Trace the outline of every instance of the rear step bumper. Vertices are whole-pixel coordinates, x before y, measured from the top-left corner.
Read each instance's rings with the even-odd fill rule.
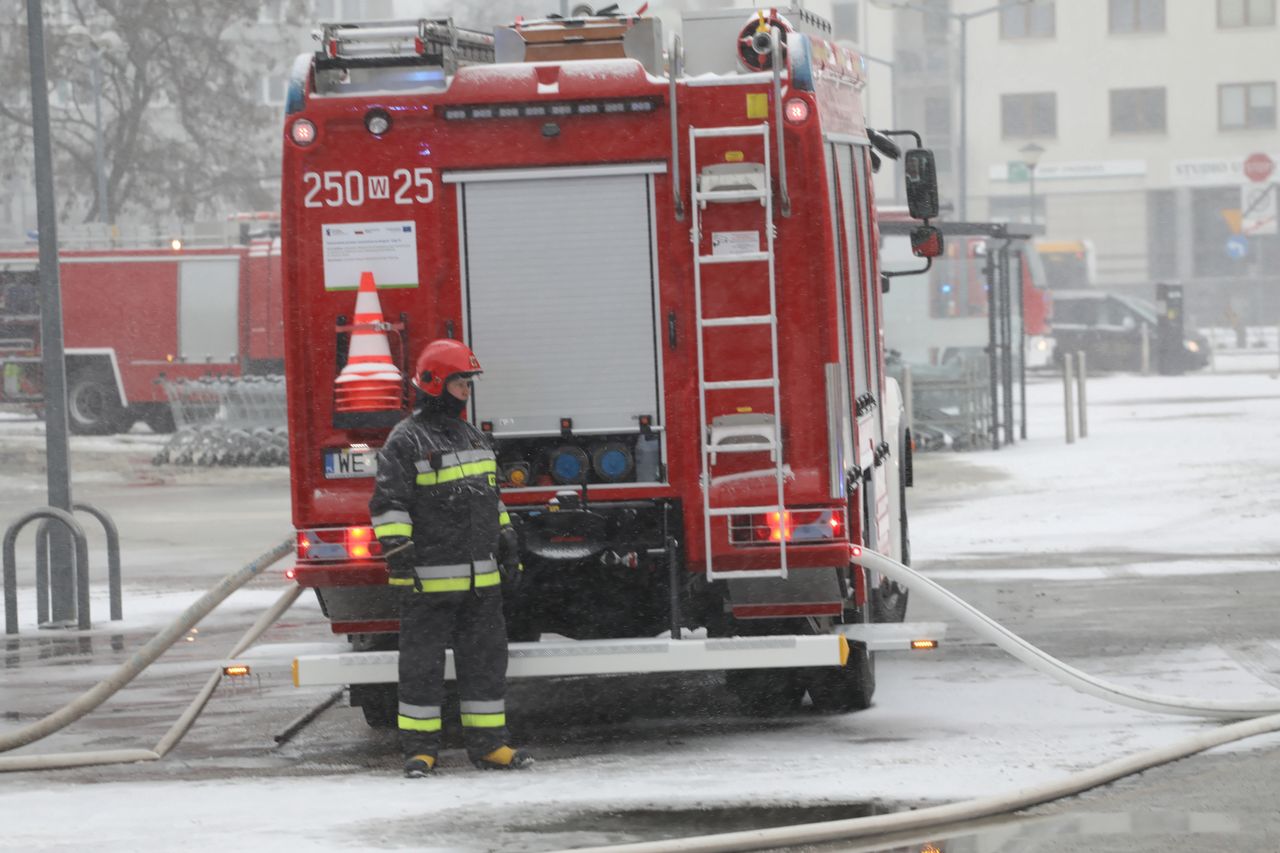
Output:
[[[842,626],[842,633],[820,636],[786,635],[672,640],[664,638],[575,641],[563,639],[509,644],[508,678],[634,674],[664,672],[841,666],[847,661],[849,641],[867,642],[871,650],[910,649],[910,641],[901,638],[941,640],[941,633],[924,634],[903,630],[922,627],[911,622],[880,625]],[[295,687],[390,683],[398,681],[398,651],[305,656],[293,659],[292,672]],[[455,679],[453,653],[447,652],[446,679]],[[859,629],[846,639],[843,629]],[[929,628],[943,627],[926,623]]]

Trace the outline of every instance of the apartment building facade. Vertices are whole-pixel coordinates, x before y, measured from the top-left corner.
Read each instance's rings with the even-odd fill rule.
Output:
[[[1156,281],[1184,282],[1190,309],[1200,324],[1216,323],[1235,314],[1273,322],[1280,316],[1280,240],[1273,219],[1256,232],[1258,208],[1243,217],[1245,207],[1275,180],[1251,181],[1243,165],[1251,155],[1263,155],[1280,166],[1280,134],[1277,129],[1277,86],[1280,81],[1280,30],[1277,26],[1277,0],[1076,0],[1042,3],[1007,7],[968,27],[967,136],[970,217],[1027,221],[1033,211],[1051,239],[1090,241],[1096,254],[1097,285],[1150,294]],[[993,5],[989,0],[953,0],[952,13],[972,13]],[[1038,153],[1033,194],[1025,163]]]

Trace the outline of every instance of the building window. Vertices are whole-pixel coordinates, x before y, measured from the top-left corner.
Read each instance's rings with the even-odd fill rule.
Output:
[[[284,75],[272,74],[261,79],[261,99],[263,104],[275,106],[281,105],[285,102],[288,80]]]
[[[1027,194],[1018,194],[1007,196],[992,196],[989,200],[989,219],[996,222],[1031,222],[1033,204],[1035,221],[1042,226],[1047,222],[1047,197],[1038,190],[1034,200]]]
[[[1036,2],[1031,5],[1011,7],[1000,11],[1000,34],[1003,39],[1041,38],[1053,37],[1055,33],[1055,4],[1051,2]]]
[[[1115,134],[1136,133],[1162,133],[1166,131],[1166,91],[1162,86],[1153,88],[1115,89],[1110,92],[1111,133]]]
[[[846,0],[846,2],[835,2],[832,6],[832,22],[836,38],[849,40],[855,42],[859,42],[859,14],[858,3]]]
[[[1056,93],[1043,93],[1011,94],[1003,95],[1001,99],[1002,134],[1005,138],[1034,136],[1041,137],[1056,137]]]
[[[276,23],[281,23],[284,19],[284,12],[283,3],[279,0],[267,0],[267,2],[262,2],[258,9],[258,21],[265,24]]]
[[[50,89],[48,97],[48,106],[53,109],[69,109],[76,104],[76,88],[71,81],[63,79],[53,83]]]
[[[951,135],[951,100],[948,94],[943,96],[925,96],[924,101],[924,128],[925,136],[931,141],[931,147],[940,148],[940,140],[949,140]]]
[[[1109,17],[1110,31],[1114,33],[1163,32],[1165,28],[1165,0],[1109,0]]]
[[[1276,87],[1274,83],[1262,83],[1224,84],[1219,86],[1219,127],[1223,130],[1250,129],[1273,129],[1276,125]]]
[[[393,0],[313,0],[313,11],[315,19],[325,21],[385,20],[394,17]]]
[[[924,7],[924,13],[922,17],[922,28],[926,37],[946,37],[950,20],[950,0],[925,0]]]
[[[1217,11],[1219,28],[1234,28],[1274,26],[1276,21],[1276,0],[1218,0]]]

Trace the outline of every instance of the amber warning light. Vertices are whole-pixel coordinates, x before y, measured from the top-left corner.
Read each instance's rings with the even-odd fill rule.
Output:
[[[939,644],[938,640],[922,639],[911,640],[911,650],[933,650],[939,648]]]

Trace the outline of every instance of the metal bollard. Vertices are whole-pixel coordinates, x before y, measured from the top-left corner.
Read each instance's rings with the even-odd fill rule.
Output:
[[[1077,355],[1078,361],[1077,384],[1077,396],[1079,427],[1078,433],[1080,438],[1085,438],[1088,434],[1087,407],[1086,382],[1087,372],[1086,355],[1085,351],[1079,351]]]
[[[1073,373],[1074,359],[1072,353],[1063,353],[1063,383],[1065,426],[1065,436],[1067,445],[1075,442],[1074,422],[1073,387],[1074,378]]]
[[[1150,374],[1151,367],[1150,348],[1150,331],[1149,326],[1145,323],[1140,323],[1141,341],[1141,374],[1145,376]]]
[[[73,506],[73,510],[87,513],[97,519],[103,527],[106,539],[108,566],[108,588],[110,621],[122,621],[122,597],[121,564],[118,530],[108,514],[94,505],[77,501]],[[37,578],[38,620],[41,624],[47,621],[49,580],[48,574],[49,526],[53,519],[46,518],[37,526]]]
[[[123,620],[122,611],[121,563],[118,531],[113,521],[107,513],[96,506],[83,502],[73,503],[73,509],[87,513],[97,519],[103,527],[106,540],[108,564],[109,617],[111,621]]]

